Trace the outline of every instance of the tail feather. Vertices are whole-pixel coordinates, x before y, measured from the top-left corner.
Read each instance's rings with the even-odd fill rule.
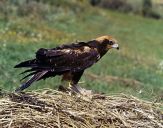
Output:
[[[20,63],[15,66],[14,68],[18,68],[25,67],[37,67],[38,66],[36,60],[37,59],[32,59],[34,60],[28,60]]]
[[[30,86],[34,81],[36,81],[45,75],[48,71],[41,71],[43,72],[39,72],[32,76],[27,82],[23,83],[20,87],[15,90],[17,92],[19,92]]]
[[[34,71],[36,72],[32,72],[25,76],[19,81],[21,81],[28,77],[38,73],[38,71]]]
[[[20,75],[23,74],[34,71],[36,70],[33,68],[30,69],[28,69],[20,73]]]

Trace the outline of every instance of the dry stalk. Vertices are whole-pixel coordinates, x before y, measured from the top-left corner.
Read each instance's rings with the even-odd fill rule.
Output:
[[[162,104],[158,104],[141,100],[132,96],[128,96],[121,94],[109,96],[98,94],[92,94],[91,98],[87,97],[79,96],[71,96],[65,93],[53,90],[46,89],[43,91],[39,91],[23,93],[15,94],[17,93],[11,93],[7,95],[0,99],[0,127],[5,128],[15,128],[20,127],[20,128],[24,127],[29,128],[48,128],[46,127],[52,128],[56,127],[57,128],[67,127],[82,128],[97,128],[95,127],[104,128],[149,128],[163,128],[163,112],[161,109],[163,106]]]

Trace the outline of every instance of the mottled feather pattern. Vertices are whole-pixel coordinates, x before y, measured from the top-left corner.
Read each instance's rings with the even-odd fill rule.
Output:
[[[99,54],[96,48],[92,49],[87,43],[83,43],[82,41],[82,43],[70,45],[63,45],[62,47],[58,47],[54,49],[41,49],[36,52],[36,55],[37,59],[40,59],[40,64],[43,63],[45,63],[51,68],[55,71],[57,72],[60,70],[64,71],[64,69],[69,70],[76,71],[80,70],[84,70],[87,67],[91,66],[90,63],[91,63],[92,64],[96,62],[98,54]],[[92,61],[89,63],[86,61]],[[39,54],[42,53],[44,54]],[[85,46],[82,46],[83,45]],[[76,61],[77,60],[79,61]]]
[[[112,37],[110,36],[102,36],[102,37],[86,42],[82,42],[74,43],[66,45],[62,45],[58,47],[50,49],[40,48],[36,53],[36,58],[32,60],[29,60],[22,62],[15,66],[15,68],[19,68],[23,67],[30,68],[23,72],[23,74],[25,73],[29,73],[22,79],[24,79],[32,75],[33,75],[26,83],[21,86],[18,90],[22,90],[29,86],[32,82],[37,81],[41,79],[45,79],[52,76],[61,75],[66,76],[66,74],[71,74],[72,78],[69,78],[72,83],[77,84],[85,69],[86,69],[91,66],[95,63],[110,49],[107,48],[111,48],[110,41],[114,41]]]
[[[47,49],[43,48],[39,49],[36,53],[36,59],[31,60],[23,62],[16,66],[14,67],[31,67],[31,69],[29,69],[23,72],[24,73],[31,72],[22,79],[24,79],[34,74],[43,70],[44,71],[49,71],[49,74],[54,75],[54,74],[57,75],[61,74],[61,72],[65,72],[70,71],[74,72],[83,70],[90,66],[94,63],[96,62],[98,54],[97,49],[90,47],[87,43],[81,42],[79,44],[65,45],[51,49]],[[79,61],[76,61],[77,60]]]

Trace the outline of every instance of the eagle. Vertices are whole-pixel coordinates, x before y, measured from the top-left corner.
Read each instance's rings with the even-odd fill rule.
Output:
[[[37,81],[51,77],[54,77],[58,75],[62,76],[61,82],[68,82],[69,84],[69,89],[77,93],[81,93],[81,88],[78,84],[79,81],[85,70],[90,67],[101,59],[107,52],[108,51],[113,48],[119,49],[119,47],[116,39],[109,35],[105,35],[107,36],[101,36],[95,39],[85,42],[77,42],[75,43],[62,45],[51,49],[41,48],[37,51],[36,50],[36,54],[35,58],[30,60],[24,61],[16,65],[14,68],[26,68],[28,69],[23,72],[20,74],[28,73],[23,79],[30,77],[28,80],[21,84],[21,86],[14,91],[19,92],[25,89],[30,86],[33,82]],[[63,88],[62,84],[59,88]]]

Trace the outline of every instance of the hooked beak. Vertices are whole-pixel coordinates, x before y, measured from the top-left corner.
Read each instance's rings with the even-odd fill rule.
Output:
[[[118,44],[114,44],[113,43],[112,48],[117,48],[115,49],[119,50],[119,48]]]

